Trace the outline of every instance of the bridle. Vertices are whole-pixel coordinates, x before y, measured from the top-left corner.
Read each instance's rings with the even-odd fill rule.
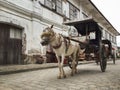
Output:
[[[52,46],[54,45],[50,45],[55,49],[57,49],[61,47],[62,43],[63,41],[64,43],[64,39],[62,42],[61,38],[63,37],[64,38],[63,36],[59,34],[58,38],[56,34],[51,28],[47,27],[49,28],[47,28],[44,30],[42,35],[41,36],[41,37],[48,36],[49,40],[49,42],[53,42],[56,41],[56,38],[58,43],[56,43],[56,45]]]

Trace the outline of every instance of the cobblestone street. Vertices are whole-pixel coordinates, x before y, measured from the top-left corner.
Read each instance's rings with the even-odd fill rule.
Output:
[[[63,79],[57,79],[58,69],[59,68],[55,68],[39,70],[28,72],[19,73],[6,75],[0,75],[0,90],[120,90],[120,60],[117,60],[115,66],[112,62],[108,62],[107,68],[106,72],[102,73],[100,69],[100,66],[95,64],[96,63],[81,65],[78,66],[78,74],[77,74],[73,76],[74,77],[70,76],[70,69],[71,68],[67,67],[64,68],[67,75],[67,78]]]

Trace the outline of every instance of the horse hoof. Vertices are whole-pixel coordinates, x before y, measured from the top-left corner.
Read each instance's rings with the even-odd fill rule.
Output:
[[[66,78],[66,75],[64,75],[64,78]]]
[[[59,79],[61,79],[61,76],[56,77]]]
[[[58,76],[57,78],[59,79],[66,78],[66,75],[62,76]]]
[[[73,72],[72,74],[71,72],[71,76],[74,76]]]
[[[75,75],[76,74],[79,72],[75,71]]]

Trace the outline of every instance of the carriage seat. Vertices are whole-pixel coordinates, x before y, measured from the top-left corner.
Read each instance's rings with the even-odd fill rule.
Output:
[[[98,46],[99,45],[99,41],[95,39],[90,39],[89,41],[89,45],[97,45]]]
[[[94,50],[96,53],[99,49],[99,42],[95,39],[90,39],[89,42],[86,47],[86,51],[84,52],[89,53],[90,53]]]

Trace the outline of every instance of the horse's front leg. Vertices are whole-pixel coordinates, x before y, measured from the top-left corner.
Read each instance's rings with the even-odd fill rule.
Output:
[[[59,61],[61,61],[59,56],[56,55],[56,56],[58,63],[59,72],[58,79],[61,79],[61,62]]]
[[[56,56],[58,61],[58,67],[59,67],[59,75],[58,75],[58,79],[61,79],[61,78],[66,78],[65,72],[64,72],[63,65],[64,65],[64,56],[62,56],[61,58],[59,56]],[[62,59],[62,60],[61,59]],[[61,61],[61,62],[60,62]]]

